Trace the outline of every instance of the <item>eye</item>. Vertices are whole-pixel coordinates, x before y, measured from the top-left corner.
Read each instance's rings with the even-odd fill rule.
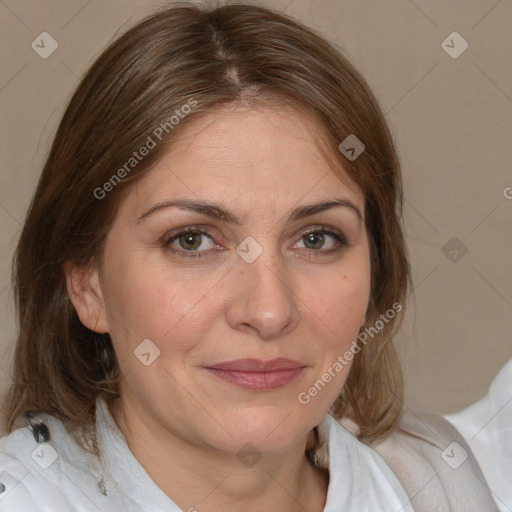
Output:
[[[210,252],[220,247],[214,240],[212,234],[208,233],[205,229],[193,226],[189,226],[167,235],[162,239],[162,247],[166,250],[181,257],[194,258],[198,258],[208,256]],[[351,245],[343,234],[337,230],[324,226],[320,226],[303,232],[299,241],[295,245],[298,249],[303,249],[312,256],[324,256],[335,253],[346,247]]]
[[[298,244],[303,244],[302,247],[299,245],[299,248],[304,248],[310,252],[315,253],[320,253],[314,255],[322,255],[334,253],[350,245],[344,235],[336,230],[322,226],[308,231],[302,234],[301,239]]]
[[[217,246],[213,240],[212,236],[205,231],[197,228],[190,227],[181,230],[169,237],[166,237],[163,243],[164,248],[185,257],[202,257],[206,255],[205,253]]]

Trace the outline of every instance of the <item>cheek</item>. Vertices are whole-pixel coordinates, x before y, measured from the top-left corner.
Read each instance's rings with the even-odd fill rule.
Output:
[[[370,291],[370,270],[368,266],[358,266],[350,268],[344,268],[338,273],[339,277],[333,278],[332,274],[324,277],[317,285],[315,295],[304,293],[305,301],[331,335],[328,339],[332,339],[335,345],[352,340],[357,334],[363,322],[369,301]],[[311,283],[305,283],[304,290],[311,290]]]
[[[332,313],[338,316],[343,325],[348,325],[357,324],[358,329],[360,327],[369,302],[370,286],[370,281],[369,277],[366,273],[359,275],[349,275],[345,273],[340,280],[338,294],[338,300],[331,296],[333,306]]]
[[[320,416],[332,405],[339,395],[352,366],[354,357],[360,350],[356,343],[368,304],[370,291],[370,280],[369,267],[358,266],[351,269],[345,268],[339,275],[338,279],[331,277],[322,281],[321,292],[317,292],[314,296],[309,295],[309,305],[313,314],[308,315],[310,324],[307,329],[315,335],[317,364],[314,373],[297,397],[300,403],[309,407],[313,406]]]
[[[127,258],[105,267],[109,277],[106,289],[105,300],[109,316],[109,324],[113,340],[123,340],[122,351],[132,350],[145,339],[151,339],[160,349],[172,347],[173,351],[185,350],[196,343],[208,330],[214,315],[215,301],[208,300],[218,277],[214,271],[204,279],[193,278],[182,272],[169,272],[168,268],[145,261]]]

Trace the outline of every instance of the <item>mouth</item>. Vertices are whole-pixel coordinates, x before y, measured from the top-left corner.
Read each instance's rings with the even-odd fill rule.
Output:
[[[298,377],[306,367],[306,365],[289,359],[281,358],[269,361],[263,361],[255,359],[243,359],[227,361],[210,366],[204,367],[208,372],[229,383],[243,388],[255,390],[268,390],[281,388],[289,383]]]

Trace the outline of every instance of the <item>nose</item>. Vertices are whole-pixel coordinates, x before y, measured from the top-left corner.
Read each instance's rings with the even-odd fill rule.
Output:
[[[230,298],[226,313],[228,324],[234,329],[246,332],[256,332],[261,339],[270,340],[283,335],[293,330],[298,323],[300,314],[296,304],[301,301],[294,292],[290,271],[284,262],[278,258],[269,256],[268,251],[264,251],[253,263],[247,263],[241,259],[237,263],[237,267],[234,273],[236,281],[232,286],[234,291]]]

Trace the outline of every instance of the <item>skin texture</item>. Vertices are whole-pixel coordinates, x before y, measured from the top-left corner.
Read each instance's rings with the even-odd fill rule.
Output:
[[[301,205],[343,198],[354,203],[364,220],[364,195],[346,175],[341,182],[312,138],[316,122],[291,109],[230,105],[190,121],[162,160],[129,189],[107,238],[104,257],[100,268],[67,266],[68,290],[81,320],[89,329],[110,333],[123,375],[120,400],[110,408],[135,456],[158,486],[184,510],[214,511],[323,510],[328,480],[316,471],[304,455],[315,426],[319,424],[339,394],[350,367],[343,368],[307,406],[296,398],[324,374],[357,336],[368,305],[370,286],[370,265],[368,240],[363,220],[349,207],[335,207],[289,223],[290,211]],[[226,382],[205,370],[204,366],[238,358],[272,359],[286,357],[305,364],[297,379],[276,390],[248,390]],[[214,202],[240,217],[240,226],[177,208],[162,208],[139,219],[155,205],[180,198]],[[263,251],[252,263],[245,262],[235,250],[248,235],[255,239]],[[150,365],[143,364],[133,353],[144,339],[149,339],[161,353]],[[235,454],[250,441],[262,457],[249,468]],[[341,232],[352,246],[344,247],[330,234],[319,235],[311,241],[306,235],[322,225]],[[210,236],[179,237],[169,242],[180,227],[197,226]],[[341,249],[332,255],[324,252],[339,245]],[[192,252],[204,257],[185,257]]]

